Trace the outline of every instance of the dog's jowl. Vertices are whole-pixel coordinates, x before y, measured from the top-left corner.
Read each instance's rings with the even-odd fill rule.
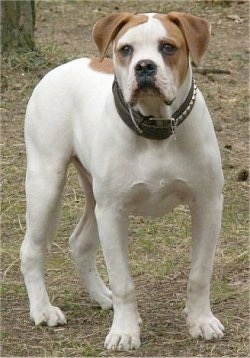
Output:
[[[79,174],[86,197],[85,211],[70,239],[70,247],[82,280],[92,299],[104,309],[114,308],[113,322],[105,341],[105,348],[113,350],[139,349],[140,345],[139,317],[134,287],[129,270],[127,242],[128,238],[128,218],[130,214],[152,216],[163,215],[182,203],[189,207],[192,219],[192,263],[187,288],[186,312],[188,329],[191,336],[207,339],[223,337],[224,327],[211,311],[209,297],[215,249],[221,227],[223,177],[219,150],[212,122],[205,101],[193,78],[191,63],[198,64],[208,45],[211,28],[205,19],[181,13],[173,12],[168,14],[147,14],[115,13],[100,19],[93,28],[93,37],[100,54],[99,58],[81,58],[63,65],[49,72],[35,88],[28,105],[25,124],[25,135],[27,154],[26,194],[27,198],[27,230],[21,250],[22,270],[29,297],[31,319],[36,325],[44,323],[50,326],[66,324],[66,318],[60,309],[51,304],[44,282],[44,263],[46,251],[53,241],[60,216],[62,193],[69,164],[73,162]],[[96,254],[100,242],[107,266],[111,291],[100,278],[96,266]],[[109,45],[113,45],[113,60],[104,58]]]

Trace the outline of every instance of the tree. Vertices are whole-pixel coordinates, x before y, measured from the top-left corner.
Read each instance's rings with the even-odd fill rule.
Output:
[[[14,51],[34,51],[35,49],[34,29],[35,23],[35,0],[19,1],[5,1],[1,1],[1,32],[2,36],[1,43],[1,47],[2,53],[8,53]]]

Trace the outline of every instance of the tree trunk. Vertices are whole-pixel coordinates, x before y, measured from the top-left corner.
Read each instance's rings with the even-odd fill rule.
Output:
[[[1,43],[1,47],[2,53],[8,53],[14,51],[31,51],[35,50],[34,30],[35,20],[35,0],[19,1],[8,1],[4,0],[6,1],[1,1],[1,32],[2,36]]]

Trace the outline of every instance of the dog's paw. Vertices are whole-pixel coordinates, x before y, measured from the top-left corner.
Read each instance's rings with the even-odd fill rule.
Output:
[[[30,315],[31,319],[35,324],[36,325],[40,325],[44,324],[49,326],[51,327],[61,325],[65,325],[67,322],[65,317],[61,310],[57,307],[50,305],[49,306],[39,309],[31,310]]]
[[[114,351],[122,351],[135,350],[139,348],[140,346],[140,340],[139,335],[133,334],[126,334],[118,332],[114,332],[110,331],[106,338],[105,343],[104,345],[106,349]]]
[[[101,308],[101,309],[105,310],[109,310],[113,308],[112,293],[110,296],[106,295],[98,295],[98,297],[96,296],[93,298],[92,298]]]
[[[192,337],[196,338],[200,337],[205,339],[206,340],[217,339],[223,337],[225,328],[224,327],[218,319],[214,316],[212,314],[208,316],[200,317],[195,320],[187,319],[187,323],[189,332]]]
[[[98,290],[93,290],[89,291],[90,295],[92,300],[98,304],[103,310],[108,310],[113,308],[112,294],[111,290],[110,290],[103,284],[104,285],[100,286]]]

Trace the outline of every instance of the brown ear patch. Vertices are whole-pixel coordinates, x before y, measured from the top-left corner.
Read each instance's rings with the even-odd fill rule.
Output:
[[[133,16],[133,14],[124,12],[125,13],[117,13],[111,14],[102,18],[98,20],[93,29],[92,34],[94,40],[96,44],[100,54],[100,58],[103,59],[110,43],[113,41],[117,34],[120,30]]]
[[[201,58],[208,46],[209,41],[210,37],[210,24],[204,19],[199,17],[178,12],[171,12],[165,15],[161,15],[158,17],[167,27],[167,22],[170,21],[176,25],[181,30],[186,41],[187,46],[191,57],[195,65],[198,65],[201,59]]]
[[[123,28],[127,30],[130,28],[147,21],[148,17],[144,15],[135,15],[131,13],[123,12],[125,13],[116,13],[112,14],[100,19],[95,25],[92,32],[93,38],[96,44],[100,54],[100,59],[103,59],[105,55],[110,43],[113,41]]]
[[[113,64],[112,60],[108,58],[104,58],[101,62],[99,58],[93,58],[90,60],[89,67],[93,70],[99,72],[105,73],[108,74],[112,74],[114,73]]]
[[[135,14],[129,21],[129,22],[124,25],[121,29],[117,35],[116,40],[117,40],[122,36],[130,29],[144,23],[148,21],[149,17],[143,14]]]

